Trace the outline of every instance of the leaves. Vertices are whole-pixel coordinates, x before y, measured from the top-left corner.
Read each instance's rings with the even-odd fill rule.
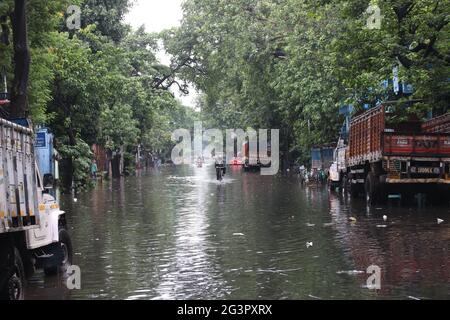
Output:
[[[180,71],[180,77],[195,84],[204,94],[199,103],[203,117],[210,127],[260,127],[283,128],[282,140],[291,150],[300,148],[303,160],[307,159],[312,146],[336,141],[343,121],[338,112],[340,105],[352,103],[358,110],[366,103],[373,104],[384,99],[401,99],[380,85],[383,80],[392,79],[392,68],[400,63],[400,81],[414,85],[415,91],[411,99],[424,99],[420,110],[434,108],[438,113],[448,109],[449,93],[448,1],[417,0],[413,1],[385,0],[381,1],[357,0],[336,1],[287,0],[229,1],[187,0],[184,4],[184,16],[181,27],[166,31],[163,35],[166,50],[173,55],[173,64],[189,59],[189,63]],[[368,5],[378,5],[382,11],[380,30],[367,28]]]

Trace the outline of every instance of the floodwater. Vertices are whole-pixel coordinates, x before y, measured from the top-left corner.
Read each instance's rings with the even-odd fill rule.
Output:
[[[64,279],[56,277],[45,278],[40,271],[30,281],[26,295],[28,299],[450,299],[450,207],[434,207],[404,206],[393,200],[385,207],[368,208],[363,200],[355,200],[338,193],[331,193],[324,187],[302,186],[296,176],[263,177],[256,173],[245,173],[238,167],[229,169],[223,183],[216,182],[214,166],[200,168],[188,167],[166,168],[144,172],[137,176],[100,184],[94,191],[79,195],[76,203],[70,195],[61,199],[63,209],[67,212],[74,249],[74,263],[81,268],[81,290],[67,290]],[[367,285],[367,268],[372,265],[379,266],[381,273],[380,290],[370,290]],[[438,218],[445,220],[440,224],[436,223]]]

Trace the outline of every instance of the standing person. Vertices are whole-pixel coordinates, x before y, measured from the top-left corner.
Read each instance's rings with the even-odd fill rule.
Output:
[[[97,174],[98,170],[97,163],[95,159],[93,159],[91,166],[91,175],[92,179],[97,179]]]

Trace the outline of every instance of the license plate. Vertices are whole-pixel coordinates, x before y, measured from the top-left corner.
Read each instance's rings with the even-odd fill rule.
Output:
[[[411,167],[410,169],[411,173],[424,174],[440,174],[440,168],[432,167]]]

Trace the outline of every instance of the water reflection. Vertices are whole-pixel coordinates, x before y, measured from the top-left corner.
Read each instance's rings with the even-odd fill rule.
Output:
[[[394,202],[383,208],[367,208],[363,201],[356,201],[318,186],[302,187],[296,177],[265,177],[231,168],[222,183],[216,181],[213,166],[200,168],[190,167],[164,168],[141,173],[135,177],[102,182],[93,192],[80,195],[76,203],[69,197],[62,196],[62,205],[67,212],[75,250],[75,263],[82,268],[82,290],[68,292],[61,284],[61,279],[50,278],[44,279],[40,273],[32,279],[27,294],[28,298],[97,299],[339,299],[360,298],[366,299],[389,298],[449,298],[450,280],[449,270],[450,228],[448,222],[437,226],[436,217],[450,221],[449,208],[404,208]],[[366,288],[366,269],[372,263],[382,268],[382,289],[374,292]]]

